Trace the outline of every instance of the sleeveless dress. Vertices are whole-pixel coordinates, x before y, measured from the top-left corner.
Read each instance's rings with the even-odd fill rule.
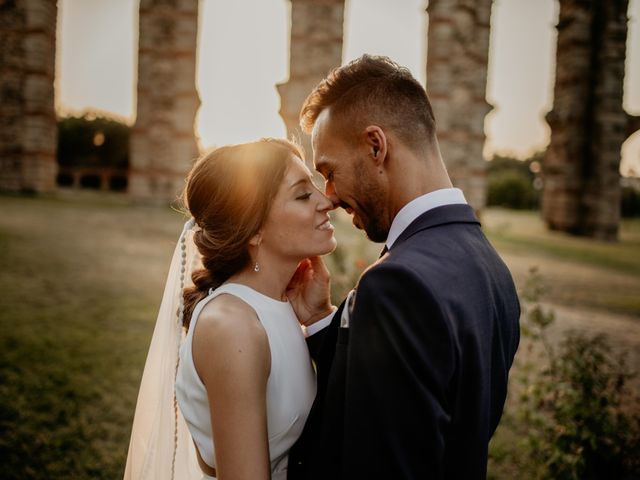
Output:
[[[287,302],[278,301],[260,293],[245,285],[229,283],[219,287],[198,303],[193,312],[188,332],[180,350],[180,361],[176,379],[176,398],[189,430],[205,463],[215,468],[215,453],[207,392],[196,371],[192,355],[193,334],[200,314],[206,304],[221,294],[230,294],[240,299],[253,308],[267,334],[271,358],[271,368],[267,384],[267,414],[269,449],[272,480],[285,480],[287,474],[288,452],[301,433],[312,405],[316,392],[316,379],[302,330],[291,305]],[[206,475],[204,479],[214,478]]]

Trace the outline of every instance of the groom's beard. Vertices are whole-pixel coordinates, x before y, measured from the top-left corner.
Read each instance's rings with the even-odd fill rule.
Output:
[[[361,218],[363,228],[367,236],[371,241],[379,243],[387,240],[389,229],[382,221],[381,217],[375,213],[365,218]]]
[[[385,210],[385,193],[379,184],[364,175],[358,185],[355,196],[358,200],[358,209],[354,211],[354,215],[357,215],[358,228],[363,229],[370,240],[374,242],[383,242],[387,239],[390,226],[387,223],[387,216]]]

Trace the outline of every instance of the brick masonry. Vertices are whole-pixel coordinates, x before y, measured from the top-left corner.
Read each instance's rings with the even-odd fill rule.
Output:
[[[0,190],[19,192],[49,192],[55,189],[57,170],[56,154],[57,144],[57,129],[54,105],[54,84],[57,2],[53,0],[4,0],[0,6]]]
[[[299,124],[299,114],[303,103],[309,93],[332,69],[341,65],[342,60],[344,10],[344,0],[290,0],[291,6],[290,72],[288,81],[277,86],[281,99],[280,114],[284,121],[287,129],[287,136],[298,139],[305,150],[308,164],[310,165],[312,153],[309,136],[302,133]]]
[[[133,197],[160,201],[173,201],[183,190],[186,175],[199,153],[194,131],[195,118],[200,102],[196,89],[196,57],[198,14],[198,0],[141,0],[139,18],[138,97],[136,121],[131,136],[129,191]]]
[[[440,149],[453,184],[462,189],[469,203],[477,212],[486,205],[486,162],[483,157],[484,137],[484,119],[492,107],[485,101],[492,0],[428,0],[427,91],[435,114]]]
[[[617,238],[620,215],[620,152],[622,144],[638,127],[638,118],[627,115],[622,105],[626,49],[628,0],[560,0],[560,16],[557,28],[558,32],[555,93],[553,110],[546,116],[551,129],[551,141],[543,164],[544,186],[542,206],[543,218],[550,229],[612,241]]]

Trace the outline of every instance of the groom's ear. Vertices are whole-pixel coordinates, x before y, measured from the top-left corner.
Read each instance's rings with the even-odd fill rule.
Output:
[[[369,155],[374,161],[375,165],[382,165],[387,155],[387,138],[382,128],[376,125],[369,125],[364,130],[364,141],[369,151]]]

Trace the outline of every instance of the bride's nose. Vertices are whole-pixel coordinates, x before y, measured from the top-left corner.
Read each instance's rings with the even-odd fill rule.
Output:
[[[336,207],[329,197],[322,193],[323,192],[318,191],[319,195],[320,195],[320,199],[317,206],[317,210],[320,211],[327,211],[335,209]]]

